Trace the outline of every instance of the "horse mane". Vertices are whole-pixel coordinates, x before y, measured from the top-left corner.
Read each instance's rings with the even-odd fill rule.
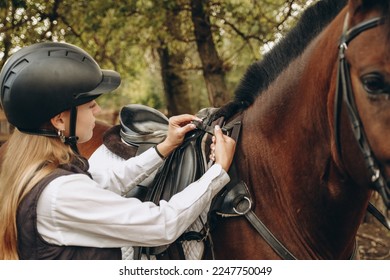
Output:
[[[235,91],[235,99],[221,108],[216,114],[215,119],[222,115],[228,118],[237,112],[245,109],[252,104],[258,95],[268,87],[289,64],[290,62],[301,54],[312,40],[330,23],[347,3],[347,0],[322,0],[311,6],[304,11],[295,27],[290,30],[284,38],[280,41],[264,56],[262,60],[256,62],[250,65],[248,69],[244,75]]]

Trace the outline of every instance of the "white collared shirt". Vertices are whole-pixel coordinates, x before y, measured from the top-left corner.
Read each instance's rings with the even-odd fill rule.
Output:
[[[126,161],[111,164],[99,161],[99,151],[90,162],[91,164],[90,171],[94,180],[83,174],[75,174],[59,177],[52,181],[43,191],[38,201],[37,214],[38,231],[47,242],[58,245],[99,247],[156,246],[171,243],[179,237],[209,205],[212,199],[229,181],[229,177],[219,164],[213,165],[201,178],[173,197],[168,201],[160,201],[159,206],[149,202],[142,202],[135,198],[126,198],[122,196],[154,172],[163,162],[154,149],[149,149],[142,154]]]

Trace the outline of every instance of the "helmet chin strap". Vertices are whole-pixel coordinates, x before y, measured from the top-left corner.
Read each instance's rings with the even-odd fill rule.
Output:
[[[69,136],[65,138],[65,144],[68,144],[72,149],[75,153],[79,154],[79,151],[77,145],[78,137],[76,136],[76,132],[77,112],[77,106],[76,108],[75,106],[70,109],[70,129]]]
[[[51,129],[39,128],[41,129],[26,129],[18,128],[21,132],[29,134],[38,135],[49,137],[60,138],[63,143],[69,145],[73,151],[77,154],[79,154],[79,151],[77,146],[78,138],[76,135],[77,110],[77,107],[72,107],[70,110],[70,127],[69,136],[63,136]]]

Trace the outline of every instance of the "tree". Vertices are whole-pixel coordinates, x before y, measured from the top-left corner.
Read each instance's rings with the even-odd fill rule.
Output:
[[[209,101],[212,106],[219,107],[228,102],[230,98],[226,85],[225,78],[225,71],[223,68],[223,62],[220,58],[214,43],[211,27],[209,15],[205,10],[209,1],[210,0],[191,0],[191,11],[192,19],[198,52],[202,63],[203,74],[208,92],[209,97]]]
[[[174,65],[182,64],[185,58],[185,54],[176,52],[172,54],[168,46],[163,43],[158,49],[158,53],[160,58],[161,75],[164,87],[164,90],[167,102],[167,114],[170,116],[180,114],[185,112],[192,113],[191,102],[190,104],[188,93],[188,85],[185,76],[181,73],[184,73]]]
[[[162,78],[167,106],[167,114],[170,116],[185,113],[194,113],[191,104],[189,94],[189,86],[187,78],[187,73],[183,68],[187,54],[186,53],[186,42],[180,39],[181,29],[181,23],[182,11],[176,0],[171,1],[162,1],[162,10],[166,16],[163,18],[166,34],[160,36],[160,46],[157,47],[157,51],[159,55],[160,61],[161,76]]]
[[[221,1],[213,0],[120,0],[116,1],[96,0],[0,0],[0,41],[1,65],[14,50],[25,45],[45,40],[64,41],[78,45],[90,52],[102,67],[114,69],[121,73],[123,83],[114,98],[101,97],[105,107],[119,108],[127,103],[144,102],[151,106],[155,106],[168,114],[195,112],[202,107],[223,105],[231,96],[235,86],[245,70],[254,60],[260,58],[265,45],[276,40],[280,34],[290,26],[304,5],[305,1],[295,0],[250,1],[232,0]]]

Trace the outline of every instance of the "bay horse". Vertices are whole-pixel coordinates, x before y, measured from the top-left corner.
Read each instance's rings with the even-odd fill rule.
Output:
[[[234,162],[239,178],[248,186],[254,214],[267,228],[292,259],[348,259],[356,257],[356,235],[367,208],[373,190],[377,190],[389,208],[389,189],[385,180],[390,176],[390,144],[387,136],[390,132],[390,49],[386,47],[390,36],[389,18],[390,14],[389,1],[361,0],[339,1],[318,1],[315,7],[306,13],[293,31],[261,61],[250,66],[237,88],[234,101],[223,106],[216,115],[224,116],[228,119],[234,115],[241,114],[242,120],[241,134],[237,146]],[[285,257],[262,238],[248,220],[239,215],[227,218],[217,215],[213,222],[212,231],[215,259],[280,259]],[[324,27],[316,28],[316,21],[323,17],[333,19]]]
[[[242,109],[242,130],[236,153],[237,173],[249,188],[254,205],[254,213],[292,256],[298,259],[349,259],[354,255],[356,234],[364,216],[372,191],[377,190],[382,196],[386,205],[390,207],[390,191],[385,179],[390,177],[390,143],[387,139],[390,132],[390,50],[388,46],[390,35],[390,1],[371,1],[350,0],[330,24],[311,41],[302,53],[295,57],[264,87],[258,80],[263,71],[262,64],[255,64],[250,67],[236,90],[235,101],[227,107]],[[216,259],[280,259],[281,255],[260,236],[247,220],[240,217],[218,218],[213,233]]]

